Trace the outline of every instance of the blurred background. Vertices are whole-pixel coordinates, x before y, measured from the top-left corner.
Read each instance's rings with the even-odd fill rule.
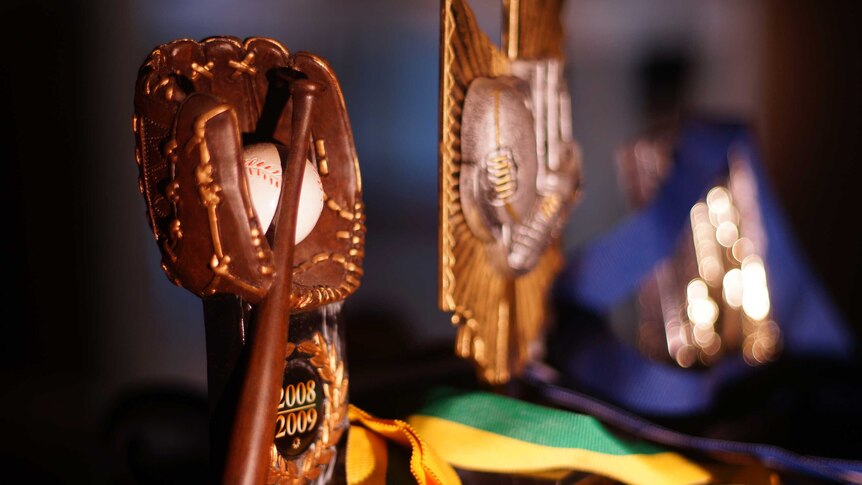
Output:
[[[151,390],[173,390],[189,398],[167,413],[187,427],[199,425],[204,442],[206,423],[196,421],[206,389],[206,357],[201,301],[165,279],[146,220],[144,200],[138,193],[131,124],[133,89],[138,67],[153,47],[176,38],[221,35],[274,37],[293,50],[309,50],[329,60],[341,81],[362,167],[368,233],[363,286],[345,307],[349,341],[364,343],[349,347],[355,395],[398,386],[398,377],[385,379],[394,362],[411,362],[410,373],[450,364],[454,330],[437,307],[437,162],[439,5],[437,1],[257,0],[251,1],[9,0],[0,7],[0,23],[8,46],[0,66],[0,91],[4,98],[3,155],[4,261],[10,287],[0,346],[2,393],[0,408],[0,461],[6,468],[61,482],[109,481],[112,415],[118,402],[133,400]],[[754,124],[764,148],[768,170],[803,249],[858,336],[860,328],[860,291],[859,179],[854,177],[862,148],[862,63],[858,8],[854,2],[786,0],[569,0],[565,12],[567,74],[573,101],[574,131],[584,153],[584,196],[566,228],[565,246],[570,250],[613,227],[627,212],[615,169],[615,148],[652,123],[681,112],[697,111],[745,119]],[[491,39],[499,42],[501,8],[496,0],[475,0],[470,3]],[[625,312],[614,321],[620,335],[635,331]]]

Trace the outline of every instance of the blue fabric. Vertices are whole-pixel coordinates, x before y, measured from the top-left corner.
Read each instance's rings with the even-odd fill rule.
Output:
[[[692,121],[683,126],[675,151],[673,169],[650,204],[571,256],[556,289],[559,306],[582,309],[582,314],[603,315],[636,293],[639,284],[657,264],[672,253],[689,218],[690,208],[722,177],[728,175],[728,155],[731,150],[749,164],[756,180],[757,198],[767,242],[765,262],[774,316],[782,331],[783,350],[779,360],[822,358],[834,361],[850,360],[854,354],[854,338],[801,254],[769,184],[750,132],[742,125]],[[558,334],[549,345],[550,359],[567,382],[593,398],[543,380],[543,372],[528,371],[526,378],[536,384],[546,383],[545,392],[562,404],[595,414],[596,410],[607,414],[607,419],[649,439],[663,436],[666,445],[685,445],[706,451],[739,451],[824,476],[835,477],[851,471],[862,472],[861,462],[804,458],[773,446],[685,437],[666,430],[657,431],[645,420],[616,411],[618,407],[651,418],[672,418],[709,415],[721,391],[733,386],[738,381],[764,370],[748,366],[739,355],[727,356],[709,369],[685,369],[647,359],[634,348],[619,341],[611,334],[602,318],[575,318],[562,312]]]
[[[577,251],[571,258],[559,281],[559,298],[597,313],[605,313],[635,292],[639,284],[660,261],[671,254],[688,219],[690,209],[722,175],[727,175],[729,150],[738,151],[754,172],[758,190],[758,200],[767,241],[766,268],[775,318],[782,331],[785,358],[806,355],[827,355],[832,359],[852,356],[852,336],[798,250],[765,176],[750,135],[743,126],[693,121],[684,127],[674,157],[674,167],[656,197],[646,208],[624,221],[609,233]],[[650,361],[633,348],[619,343],[607,330],[586,328],[571,345],[564,371],[573,379],[628,408],[656,415],[704,412],[710,406],[716,389],[750,370],[741,357],[726,358],[706,372],[698,372]]]
[[[704,123],[692,123],[687,128],[675,152],[675,162],[667,180],[658,194],[644,210],[629,218],[609,233],[581,249],[572,257],[562,277],[565,294],[585,307],[598,311],[607,311],[636,290],[639,283],[661,259],[669,256],[689,215],[690,209],[720,175],[727,173],[727,150],[744,132],[740,127],[723,125],[717,126]]]

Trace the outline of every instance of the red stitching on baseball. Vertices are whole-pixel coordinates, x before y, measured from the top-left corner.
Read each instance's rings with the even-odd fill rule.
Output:
[[[250,175],[255,175],[270,183],[270,185],[274,185],[276,188],[280,188],[281,177],[282,175],[280,169],[274,167],[264,161],[260,161],[257,159],[250,159],[245,162]]]

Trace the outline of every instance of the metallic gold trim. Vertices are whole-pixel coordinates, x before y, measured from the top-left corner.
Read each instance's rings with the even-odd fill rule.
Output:
[[[229,105],[220,105],[196,117],[194,124],[194,136],[190,139],[185,148],[187,154],[197,148],[199,155],[199,162],[195,170],[195,176],[201,203],[207,208],[210,233],[214,253],[210,265],[216,275],[204,291],[204,294],[213,294],[220,277],[226,278],[246,290],[254,294],[265,295],[266,290],[250,284],[232,273],[230,269],[231,256],[225,254],[222,246],[217,209],[222,200],[220,194],[222,188],[214,182],[210,153],[206,140],[206,126],[209,121],[219,115],[227,113],[234,119],[234,127],[238,124],[235,113]],[[275,269],[262,264],[259,269],[264,275]],[[252,234],[253,242],[260,234],[253,230]],[[252,212],[250,220],[255,220]]]
[[[242,61],[229,60],[228,65],[236,71],[231,76],[232,79],[237,79],[244,73],[251,75],[255,75],[257,72],[257,68],[250,66],[255,57],[254,52],[248,52]]]
[[[327,158],[325,146],[325,141],[322,137],[314,141],[315,152],[317,158],[318,170],[321,176],[325,176],[329,174],[328,160]]]
[[[508,18],[507,45],[506,47],[509,60],[518,58],[519,40],[520,0],[508,0],[509,6],[507,14]]]
[[[189,67],[193,71],[190,77],[192,80],[196,80],[200,75],[211,79],[214,75],[211,71],[214,66],[214,61],[209,61],[203,67],[195,62],[192,62]]]

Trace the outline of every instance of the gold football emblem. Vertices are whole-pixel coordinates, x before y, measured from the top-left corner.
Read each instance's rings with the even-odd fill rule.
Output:
[[[570,100],[563,77],[561,0],[504,0],[503,50],[496,48],[479,28],[465,0],[442,0],[441,29],[440,234],[440,307],[453,313],[452,322],[459,327],[455,352],[476,362],[481,378],[492,384],[504,383],[542,353],[541,339],[547,315],[547,294],[562,261],[558,237],[575,198],[580,177],[580,155],[571,133]]]

